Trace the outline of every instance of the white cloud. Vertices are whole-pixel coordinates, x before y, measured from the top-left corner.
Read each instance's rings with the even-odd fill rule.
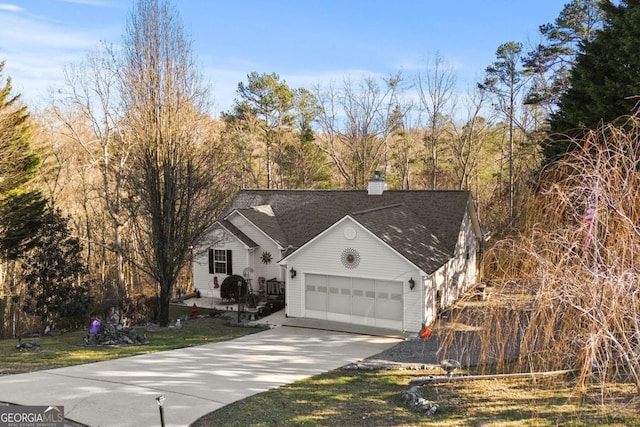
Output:
[[[20,18],[13,16],[9,16],[0,14],[0,40],[2,40],[1,47],[11,49],[40,49],[55,48],[76,49],[85,48],[94,44],[97,39],[88,34],[76,31],[67,30],[61,26],[54,26],[31,19]]]
[[[101,7],[114,7],[114,6],[111,2],[104,0],[62,0],[63,2],[76,4],[92,6]]]
[[[46,104],[51,89],[63,85],[63,69],[66,64],[80,62],[88,52],[97,48],[100,41],[114,35],[113,28],[93,28],[81,30],[71,28],[60,22],[45,16],[31,14],[27,12],[19,14],[3,12],[6,8],[0,8],[0,61],[5,61],[4,77],[11,77],[15,94],[21,94],[24,101],[31,106],[38,107]]]
[[[21,7],[13,4],[4,3],[0,3],[0,10],[12,12],[22,12],[25,10]]]

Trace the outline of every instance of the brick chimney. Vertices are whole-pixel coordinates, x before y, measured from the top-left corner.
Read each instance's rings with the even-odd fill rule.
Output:
[[[368,195],[382,195],[387,188],[386,182],[381,176],[381,172],[376,170],[374,178],[368,181]]]

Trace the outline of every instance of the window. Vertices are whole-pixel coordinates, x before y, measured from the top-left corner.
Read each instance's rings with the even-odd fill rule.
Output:
[[[231,250],[209,249],[209,274],[221,274],[232,275],[232,261]]]

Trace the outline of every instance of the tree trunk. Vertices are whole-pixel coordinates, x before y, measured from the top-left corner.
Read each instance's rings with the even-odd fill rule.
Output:
[[[160,305],[159,318],[158,320],[161,327],[165,327],[169,325],[169,309],[172,292],[172,283],[164,283],[160,285]]]

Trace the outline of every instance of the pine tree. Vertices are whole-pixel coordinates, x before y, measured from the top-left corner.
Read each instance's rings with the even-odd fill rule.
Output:
[[[90,283],[87,279],[88,270],[81,256],[82,248],[78,239],[71,236],[68,224],[68,219],[64,218],[59,210],[50,210],[44,215],[43,223],[37,236],[38,245],[30,251],[23,264],[23,279],[27,287],[27,291],[23,301],[23,312],[36,315],[40,318],[43,326],[61,322],[83,322],[90,309],[90,302],[89,291]]]
[[[27,106],[20,103],[20,97],[12,94],[11,80],[7,79],[5,84],[0,89],[0,257],[7,259],[14,259],[33,245],[33,238],[39,227],[46,203],[39,191],[28,189],[28,183],[33,179],[40,163],[40,158],[30,149],[31,131]],[[0,62],[0,81],[2,71],[4,67],[4,62]]]
[[[553,114],[557,109],[560,96],[568,89],[571,70],[575,64],[577,55],[583,53],[585,44],[594,40],[598,30],[602,28],[604,16],[601,7],[601,0],[573,0],[566,4],[561,12],[553,23],[544,24],[539,27],[539,31],[544,40],[533,51],[529,52],[524,62],[526,73],[532,76],[532,84],[527,95],[526,103],[540,106],[548,114]]]
[[[496,53],[496,61],[486,68],[486,76],[484,82],[478,85],[479,89],[486,91],[494,95],[497,109],[504,117],[508,127],[508,140],[509,182],[508,186],[509,218],[513,219],[514,215],[514,135],[516,124],[516,107],[520,102],[521,92],[526,81],[521,65],[522,43],[508,42],[499,46]]]
[[[237,91],[239,98],[235,102],[233,109],[234,116],[241,119],[245,115],[258,119],[257,136],[261,143],[261,152],[263,153],[266,170],[266,188],[283,188],[283,176],[286,172],[283,167],[283,156],[286,149],[287,143],[290,138],[294,119],[293,113],[295,92],[275,73],[268,74],[264,73],[251,72],[247,77],[247,84],[240,82]]]
[[[620,117],[634,113],[638,106],[638,96],[640,96],[640,55],[638,55],[638,45],[640,41],[640,0],[621,0],[618,6],[612,3],[603,3],[602,7],[605,15],[604,29],[596,33],[595,39],[585,45],[584,52],[578,56],[569,81],[569,89],[560,97],[559,110],[551,118],[550,123],[551,137],[544,147],[544,152],[547,163],[556,160],[571,148],[567,136],[579,140],[586,131],[596,129],[603,123],[613,123]]]

